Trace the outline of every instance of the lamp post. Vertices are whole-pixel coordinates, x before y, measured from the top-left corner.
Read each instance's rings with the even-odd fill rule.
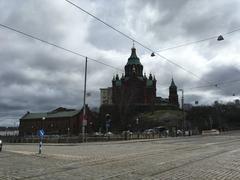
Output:
[[[69,142],[69,134],[70,128],[68,127],[67,129],[68,133],[67,142]]]
[[[183,129],[183,134],[185,134],[185,117],[184,104],[184,90],[182,89],[180,89],[178,90],[182,92],[182,105],[183,119],[182,127]]]
[[[44,129],[44,123],[45,117],[42,117],[42,126],[41,130],[39,130],[40,141],[39,144],[39,154],[41,154],[42,150],[43,140],[44,132],[43,127]]]
[[[47,118],[43,117],[42,117],[42,129],[44,129],[44,120]]]
[[[110,115],[108,114],[105,115],[106,120],[105,124],[106,128],[106,133],[110,132],[109,131],[110,125],[110,120],[111,122],[110,117]]]
[[[34,127],[32,126],[31,125],[31,129],[32,139],[33,137]]]
[[[137,132],[137,137],[139,140],[139,118],[137,116],[136,120]]]
[[[68,137],[69,135],[70,128],[68,127],[67,129],[68,133]]]
[[[51,133],[51,134],[55,134],[54,133],[53,123],[51,123],[51,131],[50,129]]]
[[[82,142],[86,141],[85,140],[85,126],[87,126],[86,113],[86,89],[87,73],[87,59],[88,59],[86,56],[85,65],[85,71],[84,86],[84,96],[83,101],[84,99],[83,106],[83,112],[82,127]]]

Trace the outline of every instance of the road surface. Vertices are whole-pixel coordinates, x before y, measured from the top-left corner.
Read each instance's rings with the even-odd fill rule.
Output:
[[[48,144],[43,145],[42,155],[37,154],[38,148],[38,144],[12,144],[4,145],[3,151],[0,154],[0,179],[59,179],[77,180],[82,179],[138,179],[232,179],[240,179],[240,132],[234,132],[229,134],[214,136],[200,136],[169,138],[165,138],[149,140],[110,142],[78,144],[69,145],[65,144]]]

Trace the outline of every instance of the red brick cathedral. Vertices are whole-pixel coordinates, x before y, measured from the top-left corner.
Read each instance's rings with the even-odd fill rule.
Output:
[[[156,79],[150,74],[148,78],[145,73],[143,76],[143,66],[140,61],[136,54],[136,50],[133,46],[132,50],[131,55],[128,59],[128,61],[126,65],[125,66],[125,75],[123,74],[121,78],[117,75],[113,77],[112,84],[112,100],[113,104],[121,104],[121,103],[134,105],[143,104],[153,104],[156,98]]]
[[[140,113],[148,112],[152,112],[152,114],[155,110],[170,109],[178,109],[179,107],[177,89],[177,87],[174,82],[173,79],[169,88],[169,97],[165,98],[159,97],[156,96],[156,85],[157,81],[151,73],[147,76],[143,72],[143,66],[140,61],[136,53],[136,49],[133,47],[131,50],[131,54],[125,66],[125,74],[122,74],[120,78],[118,74],[113,77],[112,82],[112,87],[104,88],[100,89],[101,91],[101,103],[99,116],[101,120],[102,127],[105,127],[106,125],[108,114],[111,118],[111,130],[124,130],[129,129],[129,124],[135,124],[134,116]]]
[[[174,82],[173,79],[169,88],[169,99],[166,98],[156,97],[156,81],[155,77],[150,73],[148,77],[144,74],[143,76],[143,66],[138,58],[136,53],[136,49],[133,47],[131,50],[131,55],[128,59],[128,61],[125,67],[125,74],[126,75],[122,74],[121,78],[117,75],[113,77],[112,84],[112,103],[117,105],[121,104],[128,105],[141,105],[166,104],[173,105],[178,107],[179,105],[178,100],[177,87]]]

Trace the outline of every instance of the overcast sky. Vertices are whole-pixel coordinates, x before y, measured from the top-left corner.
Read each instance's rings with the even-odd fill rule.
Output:
[[[0,27],[0,58],[1,62],[0,71],[0,125],[12,126],[18,122],[19,118],[28,111],[33,112],[51,111],[59,106],[80,109],[83,103],[84,59],[80,57],[23,36],[12,31]],[[240,0],[234,0],[150,0],[146,1],[142,0],[71,0],[76,4],[110,24],[156,51],[185,43],[220,35],[231,31],[240,28]],[[26,0],[22,1],[16,0],[0,0],[0,23],[17,29],[84,55],[124,70],[124,66],[130,54],[132,42],[74,7],[63,0]],[[173,76],[177,87],[185,89],[185,103],[192,103],[197,100],[202,104],[212,104],[214,100],[223,101],[231,101],[239,97],[240,81],[219,85],[220,89],[215,87],[199,88],[191,88],[194,87],[208,85],[207,81],[215,84],[240,79],[240,57],[239,53],[240,41],[240,31],[224,36],[224,41],[211,40],[175,49],[160,52],[160,54],[197,75],[198,78],[167,62],[158,56],[150,57],[150,52],[135,43],[137,53],[144,67],[144,72],[155,74],[157,81],[157,96],[168,97],[168,87]],[[114,74],[123,72],[97,63],[89,61],[88,72],[87,91],[91,93],[91,97],[87,97],[87,103],[92,107],[99,107],[100,101],[100,88],[111,86],[111,81]],[[234,98],[233,93],[237,94]]]

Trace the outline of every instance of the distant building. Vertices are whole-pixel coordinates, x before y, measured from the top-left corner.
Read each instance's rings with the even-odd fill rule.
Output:
[[[106,88],[101,88],[100,91],[101,105],[104,104],[112,104],[112,88],[110,87]]]
[[[184,102],[183,109],[186,111],[190,111],[193,107],[193,105],[191,104],[185,104]]]
[[[18,136],[19,134],[18,127],[0,127],[0,136]]]
[[[240,105],[240,100],[238,99],[237,99],[234,101],[236,105]]]
[[[59,135],[68,134],[73,134],[78,135],[81,131],[83,115],[83,109],[79,110],[69,109],[61,107],[49,112],[36,113],[32,113],[28,112],[21,118],[20,117],[19,134],[21,136],[32,135],[36,135],[38,130],[43,129],[47,135],[55,134]],[[88,130],[91,131],[95,128],[96,120],[96,115],[95,113],[90,111],[90,110],[87,105],[86,108],[86,118],[88,121]]]

